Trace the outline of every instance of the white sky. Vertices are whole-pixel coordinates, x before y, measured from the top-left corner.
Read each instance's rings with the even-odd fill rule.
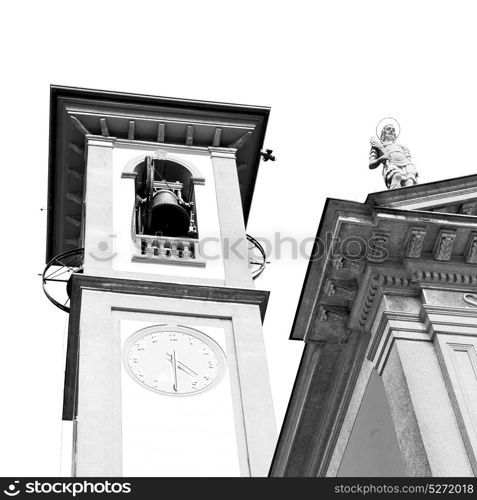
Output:
[[[3,271],[0,381],[0,475],[59,475],[65,314],[56,310],[43,295],[38,275],[44,267],[46,213],[39,210],[46,205],[48,140],[49,84],[56,84],[166,96],[272,106],[265,146],[274,149],[278,161],[261,164],[248,229],[253,236],[272,237],[274,232],[301,240],[315,235],[326,196],[363,201],[369,192],[385,189],[380,172],[367,170],[369,140],[380,118],[391,115],[398,119],[403,129],[399,141],[409,147],[423,182],[475,173],[476,158],[473,154],[477,111],[477,75],[475,71],[476,15],[472,1],[405,1],[263,2],[244,0],[230,4],[223,1],[104,1],[48,2],[10,2],[3,7],[0,34],[2,53],[2,118],[0,122],[2,145],[1,217],[4,234],[0,249]],[[282,423],[303,346],[288,339],[308,260],[292,259],[285,253],[268,267],[256,286],[272,291],[264,329],[277,419]]]

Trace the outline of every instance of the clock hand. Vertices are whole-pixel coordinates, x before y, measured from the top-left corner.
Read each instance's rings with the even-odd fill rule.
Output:
[[[175,350],[173,350],[172,359],[173,369],[174,375],[174,379],[173,390],[177,392],[178,391],[177,372],[177,363]]]
[[[195,378],[199,375],[183,363],[179,361],[178,362],[178,367],[187,374],[192,377]]]
[[[180,361],[176,360],[177,366],[177,368],[192,377],[195,378],[199,375],[191,369],[186,365]],[[168,353],[165,354],[168,356],[168,361],[172,362],[172,355]]]

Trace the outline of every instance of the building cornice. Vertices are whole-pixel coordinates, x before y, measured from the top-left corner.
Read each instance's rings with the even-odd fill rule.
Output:
[[[346,341],[350,329],[367,330],[372,317],[373,305],[381,290],[394,289],[395,293],[418,293],[420,283],[437,282],[449,286],[472,285],[477,284],[477,218],[455,214],[447,216],[443,214],[406,211],[396,209],[378,208],[330,199],[317,235],[318,242],[329,242],[320,258],[310,260],[306,278],[291,335],[291,339],[303,339],[307,341]],[[351,240],[357,240],[362,246],[360,256],[351,256],[343,251]],[[312,251],[316,255],[316,246]]]

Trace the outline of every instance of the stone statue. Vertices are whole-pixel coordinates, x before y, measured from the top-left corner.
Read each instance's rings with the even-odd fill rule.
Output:
[[[381,163],[383,166],[383,176],[387,189],[394,189],[413,185],[417,184],[418,173],[415,166],[412,162],[410,152],[406,147],[396,143],[399,132],[395,132],[397,127],[399,131],[399,124],[395,119],[387,118],[379,134],[379,126],[384,120],[381,121],[376,130],[378,137],[372,137],[370,141],[371,149],[369,159],[369,169],[376,169]]]

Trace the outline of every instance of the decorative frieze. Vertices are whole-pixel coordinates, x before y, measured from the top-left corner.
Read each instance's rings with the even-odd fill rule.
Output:
[[[471,233],[468,244],[467,243],[467,248],[465,256],[465,262],[469,264],[477,264],[477,233]]]
[[[345,315],[343,312],[338,312],[331,310],[325,309],[327,308],[322,307],[320,311],[320,320],[328,323],[333,325],[342,324],[344,323]]]
[[[406,255],[407,258],[420,258],[421,254],[426,233],[426,230],[422,228],[413,228],[410,232]]]
[[[315,325],[314,332],[311,340],[330,343],[345,343],[349,335],[349,331],[346,325],[349,315],[349,310],[345,308],[334,307],[321,305],[318,311],[317,321]]]
[[[354,259],[350,257],[346,257],[342,255],[337,256],[333,257],[333,265],[337,270],[341,270],[360,271],[363,265],[362,262],[362,258],[358,259]]]
[[[166,151],[162,149],[158,149],[153,152],[154,159],[155,158],[159,160],[166,160],[167,156],[167,151]]]
[[[413,281],[426,282],[435,282],[448,284],[469,285],[473,285],[477,284],[477,275],[444,272],[430,271],[419,270],[414,272],[412,276]]]
[[[454,243],[456,236],[456,231],[452,230],[441,230],[435,244],[434,251],[434,256],[435,260],[444,261],[449,261],[452,255],[452,251]]]
[[[326,284],[324,290],[326,295],[330,297],[335,297],[339,299],[346,299],[350,300],[354,298],[357,288],[355,282],[349,281],[329,279]]]

